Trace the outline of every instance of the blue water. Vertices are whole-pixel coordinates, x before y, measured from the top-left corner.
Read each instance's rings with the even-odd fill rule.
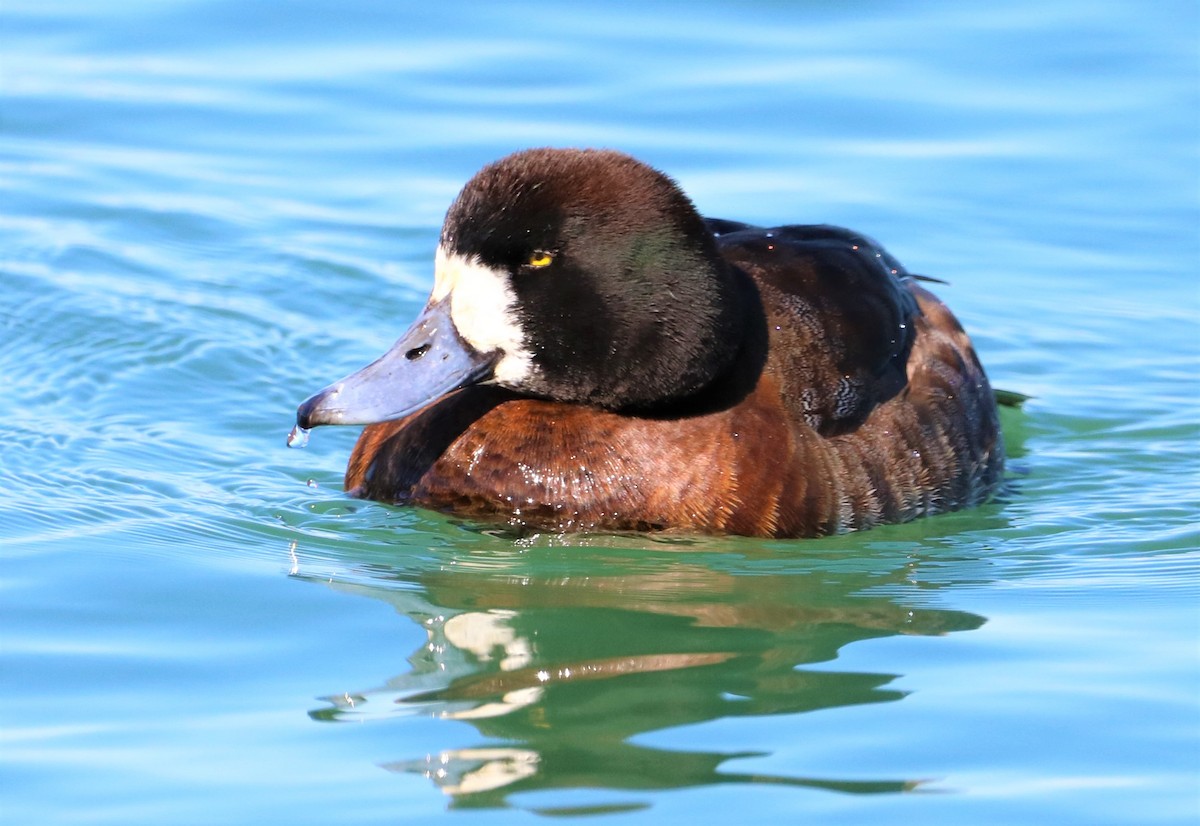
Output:
[[[1200,280],[1200,8],[1193,2],[643,3],[586,10],[567,4],[8,0],[0,8],[0,716],[0,819],[7,824],[532,822],[572,814],[603,822],[1195,823],[1200,816]],[[913,270],[951,281],[938,291],[969,328],[995,385],[1034,396],[1023,411],[1005,411],[1011,479],[999,501],[968,512],[818,541],[506,536],[437,514],[345,499],[339,481],[356,429],[318,431],[306,451],[283,447],[298,401],[384,350],[424,303],[441,216],[461,184],[484,163],[527,145],[611,145],[672,173],[706,214],[757,223],[832,222],[874,235]]]

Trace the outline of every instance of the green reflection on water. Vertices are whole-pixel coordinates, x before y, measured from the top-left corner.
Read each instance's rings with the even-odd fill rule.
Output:
[[[511,540],[493,538],[470,551],[423,552],[391,567],[374,556],[357,564],[355,576],[332,580],[333,587],[386,601],[425,630],[428,642],[408,658],[411,667],[377,688],[341,693],[310,715],[320,721],[362,720],[414,713],[471,724],[481,739],[477,745],[416,755],[400,752],[384,768],[426,775],[451,798],[453,807],[505,807],[514,793],[553,789],[657,790],[725,783],[781,784],[859,793],[901,792],[918,788],[921,778],[813,778],[721,771],[722,764],[750,753],[666,750],[638,744],[639,734],[732,717],[796,714],[851,705],[901,700],[906,692],[888,687],[899,675],[805,667],[833,660],[850,643],[895,635],[936,635],[979,628],[986,620],[976,614],[940,608],[932,594],[954,582],[986,580],[986,563],[921,541],[939,523],[927,522],[883,531],[876,537],[838,537],[815,544],[714,540],[658,541],[643,537]]]

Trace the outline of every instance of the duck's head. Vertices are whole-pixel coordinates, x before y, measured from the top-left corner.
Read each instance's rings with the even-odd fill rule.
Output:
[[[484,168],[468,182],[448,211],[436,256],[435,284],[427,305],[410,329],[377,361],[317,393],[299,407],[297,421],[304,428],[327,424],[367,424],[403,417],[453,390],[471,384],[492,383],[526,395],[620,410],[652,409],[695,393],[728,367],[742,340],[741,304],[734,276],[718,254],[713,237],[686,196],[668,177],[626,155],[610,151],[538,149],[516,153]]]

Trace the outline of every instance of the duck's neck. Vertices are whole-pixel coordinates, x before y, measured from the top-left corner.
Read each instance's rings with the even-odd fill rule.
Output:
[[[726,396],[731,385],[730,374],[747,372],[746,358],[755,359],[760,369],[761,359],[746,352],[757,349],[762,313],[757,291],[748,276],[724,263],[714,252],[714,257],[690,262],[676,260],[677,269],[646,275],[654,290],[642,294],[636,304],[626,295],[605,297],[597,303],[601,317],[617,302],[625,304],[592,326],[599,350],[582,371],[577,361],[572,368],[574,381],[589,383],[588,403],[625,413],[654,415],[686,408],[699,400]]]
[[[717,323],[709,328],[718,337],[706,336],[701,342],[705,356],[698,364],[694,381],[687,388],[680,382],[680,390],[663,396],[655,402],[641,408],[637,411],[646,415],[672,417],[701,414],[727,408],[739,402],[755,388],[766,361],[768,338],[765,316],[758,288],[750,277],[741,271],[731,267],[727,271],[728,289]]]

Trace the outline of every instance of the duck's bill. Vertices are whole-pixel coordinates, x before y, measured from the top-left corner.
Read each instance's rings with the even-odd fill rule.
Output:
[[[297,412],[297,425],[306,429],[322,425],[361,425],[393,420],[412,413],[447,393],[464,386],[485,380],[490,377],[498,354],[479,353],[461,339],[450,317],[448,299],[429,304],[410,329],[378,360],[320,391],[301,404]]]

